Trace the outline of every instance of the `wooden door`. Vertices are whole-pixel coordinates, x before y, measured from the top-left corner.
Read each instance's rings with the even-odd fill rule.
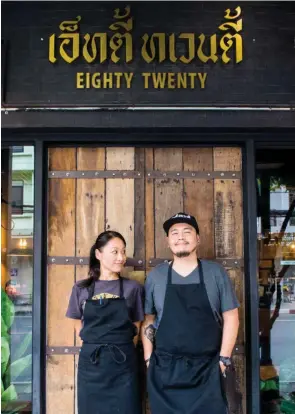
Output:
[[[123,234],[127,242],[128,263],[124,275],[144,283],[146,273],[158,263],[170,257],[162,227],[163,220],[182,210],[197,217],[200,229],[201,241],[199,257],[213,259],[221,263],[228,271],[242,305],[240,309],[240,330],[234,357],[236,376],[234,386],[228,385],[231,413],[246,414],[245,399],[244,318],[243,227],[241,168],[241,149],[229,147],[199,148],[138,148],[128,147],[84,148],[49,148],[49,169],[48,173],[49,189],[48,215],[47,334],[47,387],[46,398],[47,414],[76,414],[76,376],[80,339],[75,335],[72,321],[65,317],[72,286],[77,280],[87,277],[88,253],[98,234],[107,229],[117,230]],[[142,398],[145,411],[149,411],[146,398]]]

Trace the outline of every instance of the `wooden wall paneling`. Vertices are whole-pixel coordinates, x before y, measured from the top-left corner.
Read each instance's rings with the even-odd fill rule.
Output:
[[[74,413],[74,381],[75,377],[74,370],[74,356],[70,355],[51,355],[47,357],[47,389],[46,410],[46,414],[63,414],[67,413],[70,414]]]
[[[184,211],[196,217],[200,230],[200,235],[201,241],[198,253],[199,257],[209,259],[214,257],[214,205],[213,182],[212,180],[184,179]],[[213,148],[183,148],[183,171],[213,171]]]
[[[214,163],[214,171],[242,171],[242,157],[241,148],[237,147],[214,147],[213,155]]]
[[[88,256],[91,247],[99,234],[105,230],[105,184],[104,179],[77,179],[76,216],[76,224],[77,222],[76,234],[77,256]],[[77,148],[77,170],[105,170],[105,148]]]
[[[179,212],[183,212],[183,179],[170,179],[164,178],[155,180],[155,233],[156,253],[156,257],[160,258],[171,257],[170,249],[167,247],[166,236],[163,229],[163,224],[166,219]],[[154,151],[154,169],[160,171],[183,171],[182,148],[156,148]]]
[[[134,192],[135,196],[134,215],[134,257],[138,258],[145,262],[145,184],[144,180],[145,166],[145,148],[135,148],[135,170],[140,172],[141,178],[134,179]],[[141,266],[138,267],[134,267],[134,271],[129,272],[128,277],[136,280],[143,285],[145,278],[145,272]]]
[[[145,252],[146,260],[155,257],[155,227],[154,204],[154,180],[151,178],[146,178],[145,181]],[[154,148],[145,148],[145,166],[146,170],[154,170]],[[151,268],[147,266],[146,270],[147,272],[151,270]]]
[[[115,230],[120,232],[126,240],[127,246],[127,256],[131,258],[134,257],[134,183],[134,179],[115,179],[111,178],[106,180],[106,230]],[[113,148],[114,147],[106,149],[106,170],[134,170],[135,164],[135,149],[132,147],[127,147]],[[127,276],[129,272],[134,269],[129,267],[124,269],[123,275]]]
[[[150,178],[145,178],[145,254],[146,260],[155,257],[155,227],[154,204],[154,179]],[[144,366],[143,371],[144,379],[142,387],[142,394],[143,414],[150,414],[149,402],[146,389],[146,370]],[[145,170],[154,170],[154,148],[145,148]],[[146,270],[145,268],[147,274],[152,268],[147,265]]]
[[[49,199],[48,212],[49,216],[48,243],[48,256],[75,256],[75,206],[76,188],[74,179],[49,179]],[[74,274],[74,266],[48,265],[48,299],[47,342],[48,346],[74,346],[74,331],[72,322],[64,316],[75,279]],[[61,414],[74,412],[74,357],[70,355],[62,356],[52,355],[47,357],[47,396],[46,400],[47,414]],[[70,148],[55,148],[49,150],[49,170],[76,170],[76,149]]]
[[[222,257],[243,258],[243,220],[241,180],[234,179],[230,180],[214,179],[215,226],[215,247],[216,257]],[[225,380],[230,410],[230,413],[241,414],[245,414],[245,398],[246,394],[245,385],[245,360],[244,355],[235,355],[234,360],[236,375],[235,382],[232,384],[229,379]],[[214,148],[213,152],[214,168],[215,171],[240,171],[242,167],[241,160],[241,149],[237,148]],[[242,304],[240,312],[240,321],[241,323],[238,342],[244,342],[244,313],[243,315],[244,290],[243,271],[231,270],[230,275],[238,297]]]

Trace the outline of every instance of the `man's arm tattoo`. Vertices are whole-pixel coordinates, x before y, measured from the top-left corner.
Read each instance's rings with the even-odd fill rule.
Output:
[[[154,340],[155,334],[155,329],[153,325],[151,324],[145,328],[144,330],[144,334],[153,344]]]

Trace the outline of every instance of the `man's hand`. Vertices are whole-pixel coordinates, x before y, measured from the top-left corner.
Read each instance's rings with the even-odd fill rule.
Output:
[[[226,368],[224,364],[220,361],[219,363],[222,375],[225,376],[225,374]]]

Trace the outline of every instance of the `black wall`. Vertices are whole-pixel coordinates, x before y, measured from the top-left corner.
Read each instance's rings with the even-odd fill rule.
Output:
[[[2,40],[5,46],[4,53],[2,85],[2,99],[4,106],[12,107],[21,106],[111,106],[118,105],[126,107],[136,105],[152,106],[161,105],[214,106],[293,107],[295,103],[295,3],[289,2],[139,2],[116,2],[2,2]],[[50,115],[11,115],[4,117],[4,126],[104,126],[150,126],[183,126],[184,119],[188,127],[217,127],[226,125],[232,127],[261,126],[265,127],[286,126],[295,127],[295,112],[275,113],[209,113],[188,113],[181,119],[175,119],[176,113],[162,115],[156,114],[118,115],[118,121],[114,121],[114,116],[109,114],[67,115],[62,120]],[[209,35],[218,34],[218,40],[224,34],[217,27],[225,22],[224,15],[227,8],[233,11],[239,5],[242,9],[243,29],[241,33],[243,40],[243,60],[239,63],[234,63],[234,53],[228,53],[233,60],[225,65],[220,58],[222,51],[218,51],[218,63],[209,62],[205,64],[196,59],[191,64],[164,62],[147,64],[142,58],[140,52],[143,34],[159,32],[179,34],[183,32]],[[132,33],[134,44],[134,58],[132,62],[114,64],[109,59],[103,63],[86,64],[82,57],[69,65],[57,56],[58,60],[54,65],[48,61],[48,38],[54,32],[57,36],[61,33],[59,26],[62,21],[71,20],[81,14],[80,34],[100,32],[107,32],[109,39],[114,33],[108,27],[115,21],[113,17],[115,8],[123,9],[129,3],[134,21]],[[206,88],[201,90],[197,83],[195,89],[144,89],[141,72],[207,72]],[[134,72],[132,88],[93,89],[76,89],[76,72]],[[177,49],[178,53],[184,52],[181,45]]]

